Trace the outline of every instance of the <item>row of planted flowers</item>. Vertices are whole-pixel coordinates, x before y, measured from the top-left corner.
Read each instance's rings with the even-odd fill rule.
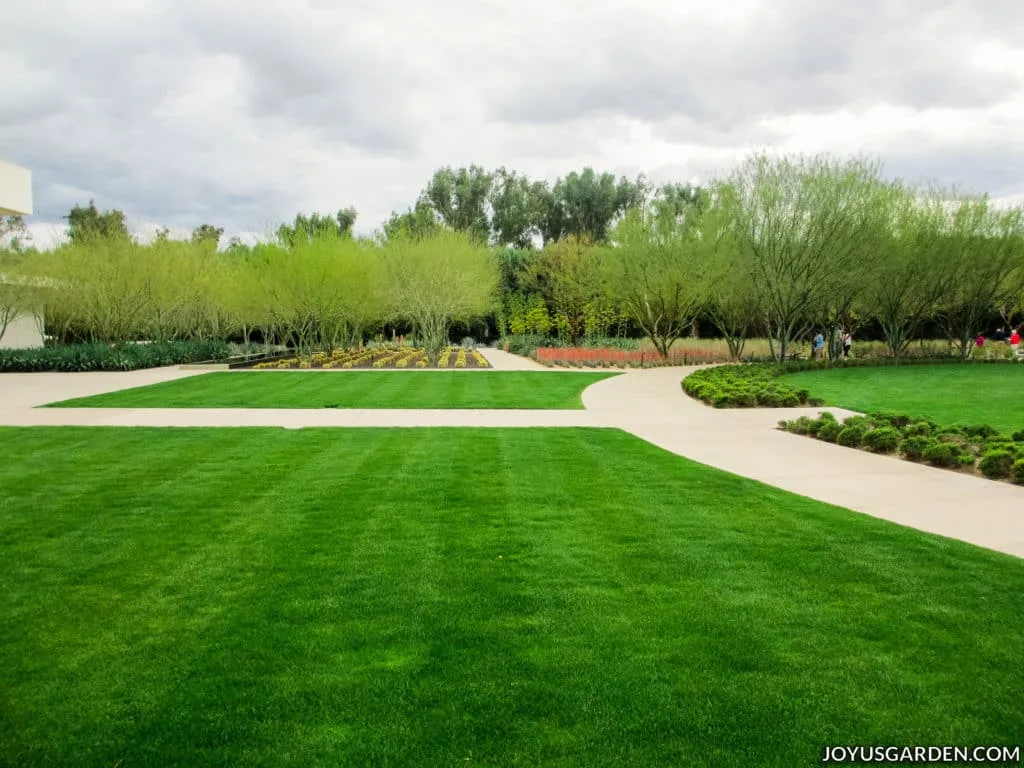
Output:
[[[325,352],[317,352],[310,355],[295,356],[259,363],[253,366],[254,369],[389,369],[426,368],[431,367],[424,349],[415,347],[404,347],[394,348],[375,347]],[[437,368],[489,368],[485,358],[475,349],[449,347],[439,356]]]

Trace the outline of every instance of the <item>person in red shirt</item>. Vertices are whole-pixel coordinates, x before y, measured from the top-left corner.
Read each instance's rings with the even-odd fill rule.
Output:
[[[1019,330],[1014,330],[1010,337],[1010,346],[1015,358],[1017,356],[1021,341],[1021,336]]]

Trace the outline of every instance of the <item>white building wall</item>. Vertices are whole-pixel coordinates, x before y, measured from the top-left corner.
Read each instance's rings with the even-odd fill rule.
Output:
[[[26,169],[0,160],[0,215],[30,215],[33,211],[31,173]]]
[[[9,322],[3,334],[0,338],[0,349],[14,349],[35,348],[43,346],[43,327],[42,316],[29,313],[24,313]]]

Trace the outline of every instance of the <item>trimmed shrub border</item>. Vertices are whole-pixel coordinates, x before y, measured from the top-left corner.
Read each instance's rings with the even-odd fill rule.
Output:
[[[76,344],[28,349],[0,350],[0,372],[65,372],[126,371],[185,364],[226,360],[230,352],[228,344],[220,341],[173,341],[169,342],[106,344],[98,343]]]
[[[831,361],[788,361],[784,363],[755,363],[721,364],[694,372],[682,380],[682,388],[689,395],[717,408],[742,407],[792,407],[825,405],[823,400],[811,397],[807,390],[797,388],[780,379],[786,374],[814,370],[822,370],[913,365],[955,364],[964,365],[1015,364],[1015,360],[1003,359],[962,360],[958,357],[914,358],[866,358]]]
[[[904,460],[927,463],[933,466],[962,471],[992,479],[1024,485],[1024,429],[1008,437],[987,425],[976,425],[964,427],[943,427],[930,420],[914,420],[907,416],[881,411],[863,416],[851,416],[840,423],[831,412],[823,412],[815,419],[805,416],[792,420],[779,422],[779,428],[785,431],[875,452],[901,456]]]

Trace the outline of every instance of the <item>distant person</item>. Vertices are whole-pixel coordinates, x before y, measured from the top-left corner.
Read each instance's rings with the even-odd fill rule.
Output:
[[[848,331],[843,331],[841,339],[842,337],[843,356],[848,359],[852,346],[852,333]]]
[[[1004,328],[1000,326],[995,332],[993,336],[993,341],[998,342],[1003,342],[1007,340],[1006,332]]]
[[[979,334],[979,335],[975,341],[975,344],[979,349],[984,347],[986,339],[983,334]]]
[[[813,339],[812,344],[812,359],[816,359],[821,358],[824,346],[824,339],[823,335],[820,331]]]
[[[1017,356],[1021,341],[1021,337],[1019,329],[1018,330],[1014,330],[1010,337],[1010,345],[1012,352],[1015,358]]]

